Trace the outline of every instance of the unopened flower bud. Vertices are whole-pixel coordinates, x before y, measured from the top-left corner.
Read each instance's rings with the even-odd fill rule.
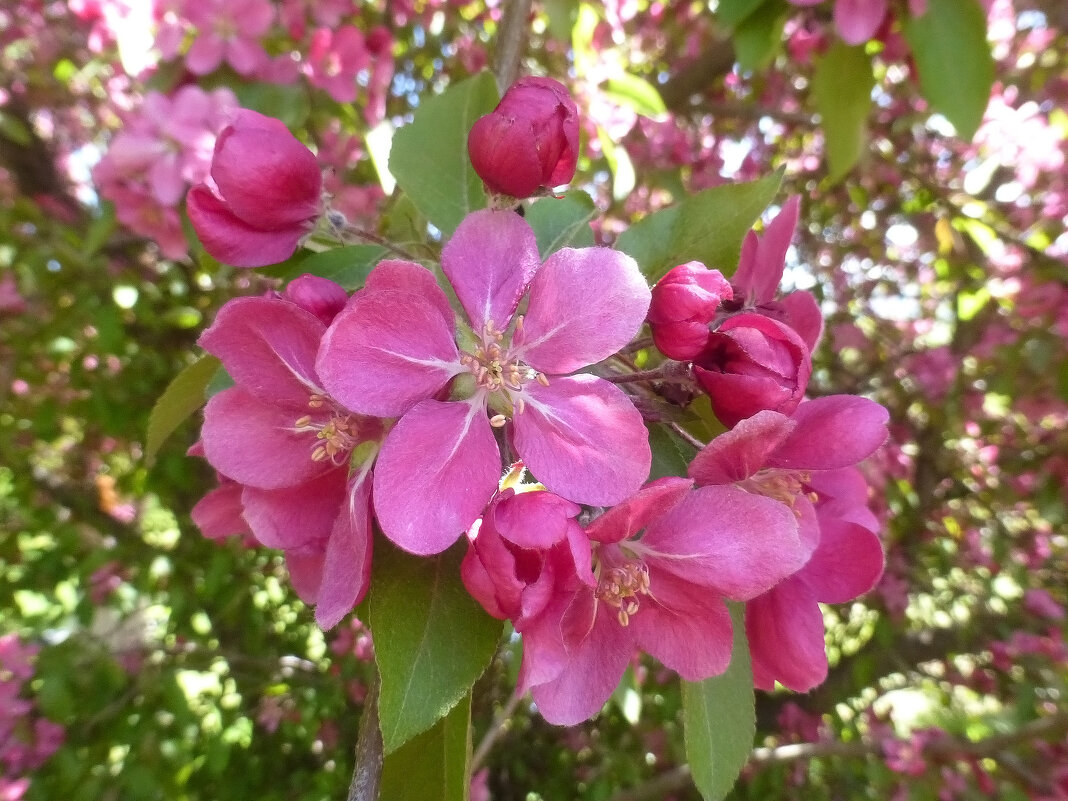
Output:
[[[747,313],[732,317],[710,335],[705,349],[694,360],[694,374],[709,396],[713,411],[722,423],[730,427],[764,409],[787,414],[793,413],[803,398],[812,369],[810,353],[798,334],[785,324],[755,313]]]
[[[293,136],[281,121],[243,108],[217,138],[211,168],[212,185],[201,184],[191,189],[187,197],[187,209],[191,222],[206,250],[219,261],[238,267],[255,267],[278,263],[292,255],[301,239],[312,229],[321,212],[322,175],[315,156]]]
[[[718,270],[711,270],[696,260],[672,268],[653,288],[651,302],[647,318],[650,325],[655,346],[667,357],[682,361],[691,360],[704,349],[709,335],[708,325],[714,318],[721,301],[732,299],[732,291],[729,283]]]
[[[576,169],[579,139],[577,107],[565,87],[551,78],[526,77],[515,82],[507,91],[495,110],[476,121],[468,137],[468,150],[473,166],[490,191],[518,198],[528,197],[571,181]]]

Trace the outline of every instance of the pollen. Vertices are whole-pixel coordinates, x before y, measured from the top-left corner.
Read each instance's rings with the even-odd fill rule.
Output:
[[[621,565],[610,568],[600,579],[596,591],[596,598],[617,609],[617,620],[624,627],[629,625],[630,620],[640,609],[640,596],[650,594],[650,587],[648,569],[644,563],[636,561],[629,561]]]
[[[329,460],[338,466],[346,462],[347,456],[360,441],[360,431],[356,417],[334,407],[332,416],[326,419],[315,419],[310,415],[304,415],[294,422],[293,429],[295,433],[314,433],[315,437],[310,457],[314,462]],[[315,394],[310,397],[309,407],[319,410],[331,403],[323,395]]]

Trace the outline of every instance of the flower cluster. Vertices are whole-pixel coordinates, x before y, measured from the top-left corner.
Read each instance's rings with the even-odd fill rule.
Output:
[[[809,689],[827,672],[820,604],[846,601],[870,589],[882,573],[883,557],[858,464],[885,440],[887,412],[874,402],[850,395],[803,399],[823,319],[811,295],[775,296],[799,207],[792,199],[763,235],[747,237],[733,282],[693,261],[674,269],[651,291],[634,259],[609,247],[561,248],[543,258],[533,228],[510,208],[470,212],[442,247],[439,272],[413,260],[379,261],[352,297],[333,282],[308,275],[267,296],[235,299],[224,306],[199,343],[220,360],[234,384],[208,400],[199,452],[219,471],[220,484],[193,513],[208,536],[238,533],[284,551],[296,589],[324,628],[338,623],[368,590],[374,528],[411,555],[434,556],[467,537],[461,577],[468,591],[493,617],[508,619],[525,641],[518,690],[530,692],[547,721],[574,724],[598,712],[637,651],[648,653],[689,681],[722,673],[731,661],[733,634],[728,602],[745,603],[756,685]],[[649,480],[653,455],[639,397],[656,389],[618,371],[635,369],[621,354],[648,321],[656,345],[704,388],[727,431],[697,450],[686,474]],[[482,175],[492,190],[510,147],[545,160],[521,183],[497,191],[540,195],[563,175],[555,166],[571,157],[570,112],[553,82],[528,81],[517,89],[530,103],[505,102],[471,133],[471,156],[491,150]],[[190,207],[201,238],[213,224],[196,210],[204,200],[239,218],[243,201],[306,222],[315,192],[289,176],[311,172],[298,148],[280,145],[271,161],[249,145],[239,173],[230,172],[228,146],[246,133],[285,138],[257,115],[221,136],[212,170],[218,192],[190,195]],[[251,177],[260,162],[271,165],[269,178]]]

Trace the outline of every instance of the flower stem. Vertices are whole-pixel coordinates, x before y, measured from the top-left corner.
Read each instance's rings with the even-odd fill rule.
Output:
[[[372,676],[365,699],[355,754],[356,758],[354,770],[346,801],[378,801],[384,754],[378,714],[379,680],[376,669]]]

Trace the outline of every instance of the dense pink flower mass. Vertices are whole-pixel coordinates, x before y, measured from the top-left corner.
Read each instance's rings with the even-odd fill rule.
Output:
[[[520,599],[537,598],[537,604],[525,604],[514,624],[525,640],[518,692],[530,689],[541,714],[550,722],[569,726],[594,716],[614,690],[636,650],[645,651],[687,680],[700,680],[725,671],[731,659],[732,625],[725,600],[750,600],[798,569],[804,560],[796,519],[790,509],[778,501],[731,487],[707,487],[694,490],[688,479],[668,478],[655,481],[593,521],[585,531],[592,545],[591,572],[559,570],[549,599],[545,582],[535,583]],[[522,521],[528,528],[521,536],[510,535],[513,542],[526,538],[534,547],[550,545],[543,519],[531,514]],[[575,535],[569,534],[555,541],[572,541]],[[478,549],[479,531],[471,548]]]
[[[521,217],[509,211],[480,211],[467,216],[443,250],[441,264],[467,317],[459,322],[432,274],[418,263],[382,261],[327,332],[316,365],[329,394],[360,414],[400,418],[383,445],[374,479],[375,510],[384,533],[412,553],[429,554],[444,550],[472,525],[496,490],[501,473],[501,453],[493,429],[507,427],[508,442],[537,479],[554,492],[577,503],[607,505],[621,501],[646,479],[652,458],[642,416],[621,389],[593,375],[568,375],[613,354],[633,337],[643,322],[651,294],[633,259],[608,248],[561,249],[541,264],[534,233]],[[528,302],[525,315],[514,314],[524,297]]]
[[[312,229],[321,211],[322,176],[314,155],[292,135],[281,121],[242,108],[218,137],[211,165],[212,186],[206,183],[194,187],[188,194],[187,211],[198,236],[210,254],[221,262],[240,267],[255,267],[277,263],[292,255],[301,239]]]
[[[199,340],[203,348],[219,357],[235,385],[213,396],[206,406],[202,437],[204,456],[227,480],[198,509],[207,534],[228,533],[224,528],[235,526],[234,502],[239,484],[242,516],[260,544],[284,550],[295,588],[305,602],[317,604],[316,619],[324,629],[335,625],[366,592],[371,556],[370,488],[375,446],[382,433],[381,421],[353,414],[327,395],[315,373],[314,360],[332,307],[330,302],[345,293],[326,279],[307,276],[292,283],[285,296],[240,298],[226,304]],[[367,442],[373,445],[353,458],[353,451]]]
[[[535,195],[540,191],[568,183],[574,175],[578,158],[579,132],[577,108],[566,87],[551,78],[525,77],[515,82],[507,91],[495,110],[476,121],[468,137],[468,151],[475,170],[491,191],[519,198]]]
[[[807,562],[798,573],[747,605],[747,625],[757,686],[770,689],[776,680],[791,688],[806,691],[822,681],[827,671],[822,615],[816,602],[840,603],[854,598],[872,588],[882,572],[883,553],[875,533],[875,519],[867,507],[867,486],[852,466],[871,455],[886,439],[887,412],[882,406],[859,396],[829,396],[802,403],[790,417],[768,410],[742,421],[705,447],[690,465],[689,473],[700,486],[734,485],[746,491],[776,499],[787,506],[796,517]]]

